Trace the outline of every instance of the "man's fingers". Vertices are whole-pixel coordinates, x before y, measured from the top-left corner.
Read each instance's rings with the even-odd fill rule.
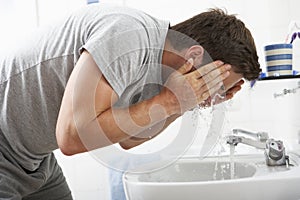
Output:
[[[213,62],[203,66],[196,70],[190,73],[189,75],[195,78],[200,78],[205,75],[214,73],[215,74],[223,73],[224,71],[228,71],[230,69],[230,65],[223,65],[225,64],[221,61],[215,61]]]
[[[235,84],[234,86],[230,88],[226,91],[221,92],[225,94],[234,93],[235,93],[239,91],[244,83],[244,79],[243,81],[242,79],[236,83]]]
[[[226,92],[226,93],[230,94],[234,94],[240,90],[241,90],[241,85],[237,85],[233,87]]]
[[[198,69],[197,71],[199,71],[202,76],[207,74],[212,71],[218,68],[223,65],[224,65],[224,62],[218,60],[203,66]]]
[[[236,86],[240,86],[244,84],[245,81],[242,79],[240,81],[236,83]]]
[[[210,75],[209,73],[200,79],[203,79],[204,84],[199,88],[199,92],[205,94],[204,96],[208,98],[209,96],[213,96],[215,94],[220,92],[220,90],[224,91],[225,90],[221,90],[224,88],[223,81],[224,80],[230,75],[230,73],[229,71],[225,71],[224,73],[218,75],[217,77],[211,76],[209,78],[205,77]],[[200,99],[203,100],[207,100],[205,99]],[[210,79],[212,80],[207,80]],[[221,94],[224,92],[220,93]],[[211,71],[210,73],[212,73]]]
[[[235,94],[241,90],[243,83],[244,85],[244,80],[241,80],[238,82],[231,88],[227,91],[225,93],[226,97],[225,100],[227,100],[232,99]]]
[[[213,75],[208,74],[205,76],[203,78],[208,88],[212,87],[220,82],[223,83],[223,79],[224,80],[231,74],[229,73],[231,72],[227,71],[223,73],[218,75],[217,77],[211,76]]]
[[[201,88],[202,87],[206,85],[208,86],[208,88],[212,87],[218,83],[219,82],[223,82],[230,74],[229,70],[231,67],[231,66],[226,64],[218,68],[199,78],[197,78],[190,76],[190,73],[186,75],[186,77],[195,81],[192,81],[196,83],[194,84],[199,86],[198,87],[200,90]]]
[[[201,102],[207,100],[210,96],[211,98],[211,95],[216,93],[220,88],[223,84],[222,82],[221,82],[217,84],[210,88],[209,89],[206,85],[205,87],[207,88],[198,99],[198,102]]]
[[[190,58],[185,64],[180,67],[177,71],[178,72],[181,74],[185,74],[189,72],[192,68],[193,67],[193,63],[194,63],[192,58]]]
[[[219,91],[220,91],[220,88],[224,88],[223,83],[223,82],[230,74],[229,69],[230,71],[231,67],[228,63],[224,65],[222,61],[216,61],[216,62],[204,66],[203,70],[205,73],[208,72],[207,74],[203,75],[202,76],[198,78],[194,77],[194,75],[200,72],[200,70],[192,75],[189,75],[194,72],[192,72],[186,75],[190,78],[188,79],[195,80],[190,82],[191,83],[193,88],[195,88],[195,92],[198,98],[197,99],[201,101],[205,100]],[[213,69],[209,71],[207,67],[213,68]],[[222,94],[225,91],[223,90]]]

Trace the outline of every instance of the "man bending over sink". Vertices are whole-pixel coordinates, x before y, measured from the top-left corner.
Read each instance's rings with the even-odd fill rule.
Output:
[[[244,79],[251,80],[257,79],[261,70],[254,42],[250,32],[241,21],[234,16],[217,9],[202,13],[172,27],[167,21],[155,18],[143,12],[129,8],[99,5],[88,6],[79,10],[48,29],[40,32],[30,40],[0,58],[0,173],[0,199],[15,200],[28,199],[26,200],[73,199],[70,190],[52,152],[58,148],[66,155],[74,155],[118,143],[125,149],[129,149],[145,142],[156,136],[177,118],[187,111],[199,105],[207,105],[214,94],[219,93],[230,99],[240,89]]]

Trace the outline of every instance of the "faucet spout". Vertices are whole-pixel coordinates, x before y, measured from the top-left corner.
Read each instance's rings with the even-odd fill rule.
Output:
[[[239,142],[240,143],[244,144],[260,149],[265,149],[266,147],[266,143],[264,142],[254,140],[241,136],[236,136],[232,135],[234,136],[229,136],[227,139],[227,144],[234,145],[236,146]]]
[[[262,142],[266,142],[269,138],[268,133],[266,132],[251,132],[247,130],[241,129],[233,129],[232,132],[237,135],[239,133],[241,133],[252,137],[257,139]]]

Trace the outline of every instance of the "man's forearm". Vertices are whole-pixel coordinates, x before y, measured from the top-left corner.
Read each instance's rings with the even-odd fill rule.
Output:
[[[164,100],[158,95],[150,99],[131,106],[127,108],[112,108],[100,114],[97,118],[98,122],[106,135],[112,143],[116,143],[128,139],[133,136],[133,137],[148,138],[153,136],[157,134],[164,126],[164,122],[170,117],[170,113]]]
[[[149,128],[145,130],[141,133],[136,136],[133,136],[127,139],[120,142],[119,143],[121,147],[125,149],[129,149],[139,145],[151,139],[152,139],[158,135],[163,131],[174,121],[179,117],[182,115],[173,115],[171,116],[165,120],[161,121]],[[146,135],[154,135],[152,136],[146,137]]]
[[[157,94],[157,96],[126,108],[111,108],[99,114],[95,119],[90,122],[77,126],[77,130],[81,140],[83,144],[87,150],[91,150],[102,147],[110,145],[115,143],[124,142],[131,137],[139,137],[148,138],[158,134],[163,129],[164,125],[164,121],[168,119],[170,116],[174,115],[171,107],[165,104],[169,103],[164,98]],[[140,143],[146,141],[146,139],[141,141]],[[136,142],[134,146],[138,145]]]

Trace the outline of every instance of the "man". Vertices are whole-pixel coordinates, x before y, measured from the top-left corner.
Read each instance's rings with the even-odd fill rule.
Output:
[[[142,12],[127,8],[93,5],[78,11],[54,27],[35,36],[33,40],[0,60],[0,107],[1,111],[0,126],[1,143],[0,148],[0,199],[73,199],[60,168],[51,152],[59,147],[65,155],[72,155],[119,143],[125,150],[134,147],[150,139],[158,134],[173,121],[187,111],[201,104],[207,103],[213,94],[220,92],[230,98],[241,88],[242,78],[250,80],[257,78],[260,71],[254,43],[251,34],[241,21],[218,10],[213,10],[190,19],[170,28],[168,22],[156,19]],[[207,51],[214,62],[207,62]]]

